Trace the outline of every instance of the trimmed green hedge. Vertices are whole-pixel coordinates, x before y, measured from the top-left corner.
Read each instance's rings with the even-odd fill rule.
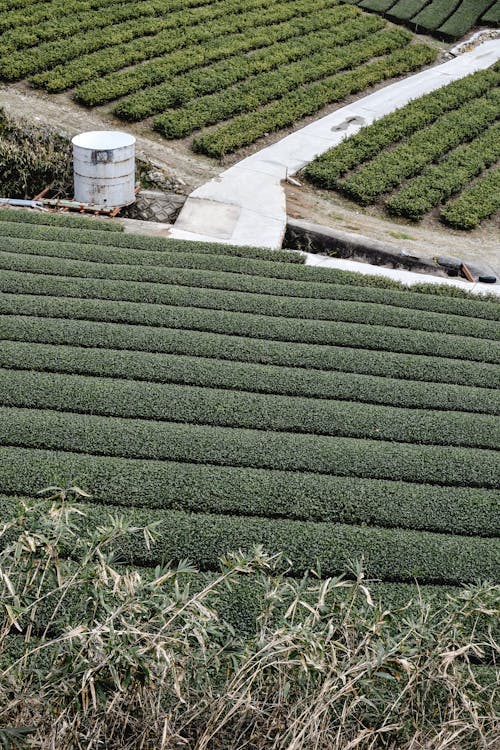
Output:
[[[109,246],[114,250],[122,248],[145,251],[150,251],[152,255],[143,252],[132,254],[141,264],[149,260],[153,265],[170,259],[169,253],[223,255],[274,262],[304,264],[305,258],[301,253],[243,246],[232,246],[218,243],[188,242],[144,235],[103,232],[101,225],[94,228],[77,225],[65,227],[63,221],[57,222],[55,226],[44,226],[39,223],[13,222],[9,219],[4,223],[0,223],[0,237],[9,239],[12,248],[18,246],[23,251],[43,255],[46,248],[49,254],[64,257],[65,250],[70,254],[66,257],[74,257],[74,253],[79,257],[87,252],[90,256],[108,263]],[[86,222],[90,220],[79,218],[79,222]],[[122,251],[122,257],[127,257],[128,253]],[[17,244],[16,238],[22,241]],[[87,243],[93,247],[87,248]],[[51,243],[45,246],[44,242]],[[6,242],[5,249],[9,247]]]
[[[398,352],[356,349],[346,346],[337,347],[264,340],[195,331],[155,328],[151,326],[128,325],[65,319],[30,317],[26,315],[0,315],[0,335],[7,340],[72,345],[104,349],[135,350],[153,353],[183,354],[234,361],[369,374],[441,383],[450,383],[496,389],[498,385],[498,367],[484,362],[479,368],[477,363],[449,358],[407,354]]]
[[[359,170],[339,181],[338,189],[350,198],[364,205],[373,203],[383,194],[395,188],[407,179],[419,174],[428,164],[437,161],[454,148],[482,134],[497,119],[500,102],[500,89],[495,89],[485,96],[464,104],[456,110],[443,115],[431,125],[376,156]]]
[[[496,540],[393,529],[370,528],[338,524],[326,524],[285,520],[199,514],[187,514],[177,511],[156,511],[137,509],[122,509],[122,513],[132,525],[142,526],[158,520],[159,542],[149,550],[141,538],[120,539],[120,546],[117,550],[123,560],[131,564],[152,565],[162,561],[190,559],[202,570],[217,570],[219,557],[234,549],[249,549],[258,543],[269,549],[280,549],[292,563],[291,575],[300,576],[312,567],[319,568],[323,577],[344,572],[351,561],[363,558],[367,576],[380,578],[386,581],[411,581],[416,578],[423,583],[455,584],[497,578],[500,559],[500,541]],[[88,516],[80,522],[91,527],[102,524],[106,514],[106,506],[83,505]]]
[[[491,216],[500,209],[500,168],[496,167],[485,173],[458,197],[447,204],[441,212],[441,220],[455,228],[467,230],[475,228],[482,220]]]
[[[210,3],[197,3],[198,7],[192,9],[174,1],[174,9],[168,13],[164,7],[162,15],[158,16],[153,2],[145,10],[138,2],[136,10],[136,17],[116,23],[110,19],[107,26],[81,30],[71,34],[71,44],[68,44],[63,26],[59,37],[26,49],[7,50],[0,58],[0,75],[7,80],[17,80],[40,71],[47,71],[59,64],[74,61],[94,51],[101,51],[105,54],[109,47],[120,47],[128,42],[157,34],[162,31],[170,31],[173,48],[183,45],[183,37],[194,37],[193,41],[207,38],[207,27],[213,32],[211,21],[220,18],[227,18],[231,14],[240,15],[247,9],[256,9],[262,13],[268,4],[274,5],[276,0],[215,0]]]
[[[0,284],[3,292],[12,294],[31,295],[123,302],[127,301],[151,304],[257,314],[278,318],[297,318],[320,321],[338,321],[403,328],[419,331],[438,332],[500,341],[500,325],[491,321],[401,308],[375,303],[366,303],[359,301],[290,298],[213,289],[169,285],[135,281],[94,278],[84,278],[59,275],[51,276],[17,270],[2,272]],[[21,257],[0,252],[0,268],[8,266],[20,269],[26,266],[33,270],[39,263],[26,263]],[[47,272],[50,268],[57,270],[58,262],[41,264]],[[129,275],[141,276],[140,272]]]
[[[79,229],[103,232],[111,232],[118,233],[123,232],[124,226],[117,222],[110,220],[100,219],[93,217],[83,217],[70,214],[64,214],[50,213],[35,211],[4,208],[0,208],[0,222],[6,222],[9,224],[8,233],[9,237],[13,229],[12,224],[19,224],[56,227],[71,229]]]
[[[279,277],[271,277],[272,266],[259,267],[266,275],[238,273],[239,268],[219,271],[208,269],[169,267],[172,260],[171,251],[180,251],[183,256],[189,255],[185,250],[194,249],[202,254],[204,246],[199,243],[170,241],[167,245],[153,246],[149,249],[104,247],[66,242],[33,242],[10,237],[2,237],[0,224],[0,249],[5,253],[93,262],[95,274],[103,278],[109,277],[155,282],[161,273],[161,283],[250,292],[279,296],[325,299],[339,299],[378,303],[419,310],[500,321],[500,306],[497,298],[484,300],[449,286],[422,285],[416,292],[384,277],[371,277],[349,272],[301,266],[302,276],[294,273],[290,279],[285,274],[286,267],[280,262]],[[271,259],[292,258],[295,263],[302,263],[304,259],[300,254],[273,252]],[[229,248],[228,253],[246,257],[246,248]],[[106,269],[106,265],[130,265],[139,267],[130,269]],[[373,278],[378,282],[373,287],[370,282]],[[453,296],[457,291],[464,299]]]
[[[298,120],[315,113],[323,107],[360,92],[385,80],[408,73],[434,61],[436,57],[436,51],[423,44],[413,44],[370,62],[365,63],[350,71],[333,75],[316,82],[299,87],[294,91],[256,110],[240,115],[193,140],[193,149],[215,158],[220,158],[227,154],[252,143],[270,132],[292,125]],[[154,126],[158,127],[155,119]]]
[[[236,466],[359,477],[456,486],[493,488],[500,486],[500,463],[494,450],[391,443],[377,440],[330,437],[245,429],[188,425],[175,423],[99,416],[41,410],[1,407],[0,412],[0,441],[7,445],[136,458],[141,458],[227,466]]]
[[[411,102],[403,108],[390,113],[317,158],[305,168],[306,176],[321,187],[334,190],[338,185],[338,178],[359,165],[370,160],[392,143],[401,141],[427,127],[440,116],[455,109],[464,103],[484,94],[500,82],[500,67],[496,65],[489,69],[479,71],[428,94]]]
[[[257,616],[262,610],[264,592],[259,580],[256,576],[241,575],[230,589],[221,589],[217,594],[217,602],[215,608],[220,617],[231,623],[232,626],[248,634],[255,632]],[[455,596],[460,595],[461,588],[436,584],[432,585],[417,585],[413,583],[385,583],[370,581],[368,585],[374,602],[384,610],[405,608],[406,615],[411,614],[421,601],[433,608],[446,606],[447,595]],[[70,622],[79,616],[79,622],[86,611],[86,604],[81,598],[79,591],[75,590],[70,593],[66,592],[66,605],[62,614],[65,622]],[[218,574],[213,572],[200,572],[193,574],[184,574],[182,579],[193,591],[197,591],[212,582]],[[34,632],[39,634],[44,627],[54,605],[49,597],[44,607],[40,606]],[[18,498],[0,496],[0,501],[4,510],[4,517],[15,517],[17,512]],[[272,617],[273,622],[278,622],[290,602],[284,601],[274,611]],[[146,580],[154,578],[154,568],[139,568],[140,573]],[[346,589],[335,589],[335,600],[342,596]],[[74,565],[70,560],[63,563],[69,567]],[[26,498],[19,498],[19,502],[23,502]],[[169,590],[168,581],[164,587]],[[307,599],[307,592],[302,594]],[[118,564],[119,570],[124,568]]]
[[[326,399],[330,398],[365,403],[375,403],[417,409],[435,409],[500,415],[500,390],[436,383],[430,383],[336,371],[332,372],[219,360],[201,357],[112,350],[88,349],[77,347],[37,344],[32,342],[12,342],[4,340],[0,349],[0,366],[20,369],[128,379],[132,381],[170,383],[245,391]]]
[[[473,27],[480,22],[482,16],[491,6],[492,0],[463,0],[453,14],[439,27],[439,33],[448,38],[457,38],[461,37],[465,34]]]
[[[206,61],[210,60],[210,49],[214,46],[227,45],[228,38],[243,32],[247,37],[249,28],[256,26],[264,27],[267,33],[267,40],[271,39],[273,26],[296,19],[297,14],[306,15],[319,9],[337,5],[339,0],[290,0],[279,2],[268,0],[259,4],[244,2],[244,12],[228,13],[233,8],[225,3],[226,13],[217,19],[216,23],[199,23],[191,28],[174,28],[159,29],[157,23],[154,28],[153,35],[148,37],[133,35],[128,42],[123,38],[120,44],[84,54],[33,76],[32,82],[52,93],[62,91],[84,81],[95,80],[104,74],[123,69],[131,65],[163,56],[183,54],[184,67],[191,57],[193,66],[203,64],[203,59],[196,55],[201,47]]]
[[[159,16],[163,13],[169,13],[195,6],[209,5],[214,0],[155,0],[121,3],[117,1],[93,3],[70,0],[58,7],[59,3],[52,7],[52,15],[47,19],[34,8],[33,20],[25,14],[13,14],[17,21],[14,28],[2,35],[2,54],[5,55],[26,47],[31,48],[43,42],[61,39],[63,36],[68,38],[103,27],[109,27],[124,21],[149,16]],[[29,19],[31,23],[28,30],[25,24]],[[11,14],[11,25],[13,20]]]
[[[400,29],[388,28],[371,34],[366,38],[356,39],[345,45],[336,43],[333,33],[331,46],[325,45],[301,59],[279,67],[278,69],[251,76],[243,82],[208,95],[190,100],[186,104],[175,109],[168,109],[154,119],[154,128],[168,138],[182,138],[197,130],[246,112],[253,112],[259,107],[277,99],[284,97],[292,91],[307,84],[345,70],[356,72],[356,67],[363,64],[380,55],[384,55],[407,45],[411,38],[408,33]],[[363,26],[363,19],[350,22],[349,27]]]
[[[500,345],[494,342],[471,337],[435,333],[378,325],[332,321],[305,320],[300,318],[279,318],[254,314],[150,304],[88,299],[59,298],[50,296],[18,295],[4,293],[0,300],[0,313],[14,315],[21,313],[27,316],[62,318],[72,321],[79,319],[89,321],[123,323],[176,330],[190,330],[261,339],[310,344],[329,345],[430,355],[438,357],[451,357],[488,363],[500,363]]]
[[[113,241],[113,247],[87,244],[78,245],[73,242],[50,241],[48,234],[45,240],[34,244],[28,237],[20,238],[11,236],[12,232],[2,238],[2,225],[0,222],[0,248],[5,252],[9,251],[31,255],[35,254],[67,258],[86,259],[97,262],[127,264],[127,256],[137,264],[168,266],[169,279],[167,283],[171,283],[172,274],[181,274],[181,268],[202,274],[212,271],[259,277],[259,285],[262,279],[271,279],[285,281],[305,282],[328,285],[345,285],[362,289],[369,287],[378,287],[405,294],[409,291],[422,306],[428,298],[428,309],[438,311],[444,306],[443,312],[455,312],[454,304],[461,304],[459,314],[467,314],[464,310],[469,309],[469,315],[496,319],[500,319],[500,310],[497,297],[478,299],[477,295],[445,285],[420,285],[417,290],[409,290],[400,283],[382,276],[368,276],[353,272],[304,266],[304,256],[298,253],[271,251],[271,261],[246,257],[245,248],[179,241],[161,239],[152,237],[141,237],[140,245],[147,251],[164,250],[162,254],[151,256],[147,252],[134,254],[135,235],[112,235],[121,243],[125,241],[124,247],[132,247],[128,253],[117,248]],[[110,242],[109,234],[105,232],[104,239],[99,238],[100,242]],[[87,242],[93,243],[93,234],[86,232]],[[68,238],[74,230],[69,230],[62,235]],[[215,257],[226,252],[225,247],[230,248],[225,257]],[[295,296],[302,296],[298,284]],[[12,230],[28,233],[30,228],[22,230]],[[270,252],[257,249],[257,254]],[[351,293],[358,295],[362,293],[357,290]],[[214,253],[213,257],[202,257],[210,254]],[[161,271],[167,275],[167,267]],[[240,279],[239,284],[248,282]]]
[[[329,400],[249,393],[249,392],[181,385],[157,384],[146,382],[14,370],[0,368],[0,403],[5,406],[75,412],[83,414],[230,427],[348,437],[410,443],[496,449],[500,444],[500,421],[495,416],[441,411],[424,411]]]
[[[200,74],[202,70],[206,72],[209,82],[216,70],[224,69],[224,65],[233,66],[239,71],[245,57],[265,55],[269,46],[288,42],[315,32],[333,28],[358,14],[355,9],[344,7],[325,7],[323,2],[318,2],[319,12],[311,10],[289,20],[275,22],[270,18],[268,24],[247,28],[245,32],[217,38],[203,47],[189,46],[167,55],[150,59],[147,65],[138,65],[130,69],[110,73],[95,80],[89,80],[76,88],[75,98],[90,107],[129,94],[133,94],[113,110],[119,116],[129,120],[131,114],[138,111],[134,104],[140,104],[147,108],[147,102],[163,101],[166,92],[173,83],[177,91],[177,83],[184,83],[189,87],[198,82],[203,86]],[[228,69],[229,82],[234,80],[232,70]],[[251,50],[253,55],[244,55]]]
[[[44,486],[76,484],[92,494],[93,501],[110,505],[182,510],[192,512],[246,515],[313,521],[352,523],[483,536],[499,535],[498,491],[479,488],[451,487],[396,481],[237,467],[226,467],[88,455],[68,452],[6,447],[0,447],[0,493],[34,495]]]
[[[477,138],[471,142],[452,151],[448,157],[436,164],[432,164],[425,169],[422,174],[385,201],[385,205],[389,212],[396,215],[400,215],[413,220],[419,220],[434,207],[448,199],[455,193],[459,192],[476,176],[496,162],[500,157],[500,123],[489,128],[484,135]]]
[[[241,110],[251,90],[257,97],[274,97],[278,86],[290,88],[293,84],[292,77],[303,80],[312,60],[316,60],[314,76],[319,77],[326,64],[325,49],[334,47],[339,60],[345,62],[348,58],[346,45],[360,39],[368,46],[368,37],[386,25],[379,18],[367,16],[353,17],[353,8],[342,7],[333,10],[331,24],[325,29],[296,37],[258,50],[252,54],[229,58],[208,67],[198,68],[158,86],[141,89],[114,108],[114,114],[126,120],[138,121],[177,106],[184,129],[189,128],[202,117],[201,110],[197,116],[192,105],[201,98],[201,106],[205,109],[204,120],[216,117],[222,111]],[[235,85],[242,91],[241,97],[236,90],[231,106],[229,95]],[[333,57],[330,53],[329,70],[334,65]],[[222,106],[222,99],[226,100],[224,110]],[[278,79],[281,72],[282,76],[281,84]],[[299,65],[301,69],[300,74],[296,69]],[[216,101],[217,90],[220,98]]]

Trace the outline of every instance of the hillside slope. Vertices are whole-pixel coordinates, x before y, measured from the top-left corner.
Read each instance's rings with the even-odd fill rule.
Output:
[[[142,565],[188,558],[205,571],[217,569],[219,556],[230,550],[260,544],[286,553],[295,576],[317,565],[324,576],[343,572],[350,561],[363,557],[369,576],[390,583],[455,584],[498,577],[500,559],[498,497],[500,483],[499,442],[500,307],[492,301],[402,290],[387,280],[301,266],[299,255],[161,240],[89,228],[36,224],[36,217],[2,210],[0,214],[0,368],[0,493],[4,494],[1,515],[8,515],[14,496],[33,496],[42,486],[76,484],[92,494],[87,523],[97,523],[111,506],[139,524],[156,519],[161,531],[159,544],[150,549],[139,541],[121,551],[129,562]]]

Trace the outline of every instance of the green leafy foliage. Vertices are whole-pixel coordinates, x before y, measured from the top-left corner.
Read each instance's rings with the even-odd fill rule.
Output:
[[[133,266],[125,266],[123,276],[136,279],[131,281],[98,276],[109,269],[96,266],[91,269],[96,275],[89,278],[78,278],[84,268],[68,260],[68,268],[58,268],[62,273],[54,273],[56,263],[51,260],[39,264],[30,257],[26,259],[16,254],[0,253],[0,268],[10,268],[2,273],[2,290],[10,294],[35,294],[44,296],[116,301],[185,307],[193,307],[240,313],[250,313],[277,318],[299,318],[322,321],[338,321],[403,328],[414,330],[472,336],[496,341],[500,338],[498,326],[490,321],[469,319],[454,315],[445,315],[432,312],[404,310],[395,306],[352,301],[297,298],[283,300],[277,296],[173,285],[162,283],[149,283],[146,287]],[[48,275],[41,289],[37,272]],[[112,270],[121,270],[114,266]]]
[[[373,203],[383,194],[398,186],[402,181],[419,174],[426,165],[440,159],[457,146],[478,136],[492,124],[498,116],[500,101],[500,89],[495,89],[490,96],[483,97],[464,105],[456,110],[441,117],[431,126],[375,157],[361,169],[341,180],[339,187],[341,192],[363,205]]]
[[[241,115],[211,131],[194,139],[192,148],[213,157],[220,157],[250,143],[272,131],[291,125],[298,119],[313,114],[326,105],[340,100],[351,94],[357,93],[384,80],[407,73],[433,61],[436,55],[435,51],[425,45],[415,44],[390,54],[386,57],[363,65],[347,73],[340,73],[304,87],[300,87],[294,92],[251,113]]]
[[[160,329],[149,326],[116,324],[107,322],[36,317],[8,314],[0,317],[2,338],[13,341],[32,341],[42,343],[74,345],[85,347],[188,355],[273,365],[370,374],[435,382],[460,384],[495,389],[498,384],[498,371],[495,365],[483,363],[478,367],[476,362],[437,356],[415,355],[384,350],[356,349],[349,346],[322,346],[264,339],[250,339],[245,337],[186,330]]]
[[[0,209],[0,222],[7,222],[9,225],[13,223],[18,223],[24,226],[29,225],[56,227],[64,227],[66,230],[71,229],[80,229],[96,231],[123,232],[123,225],[119,223],[115,223],[110,220],[100,219],[93,217],[83,217],[66,214],[62,215],[55,213],[50,213],[37,211],[29,212],[25,210],[20,210],[5,208]],[[9,226],[8,231],[10,236],[13,227]]]
[[[84,415],[46,410],[1,407],[0,442],[7,445],[136,458],[305,472],[324,473],[375,479],[400,479],[407,482],[422,482],[422,470],[425,470],[425,481],[432,484],[494,488],[500,480],[496,451],[386,442],[369,439],[335,438],[325,436],[265,431],[266,452],[262,451],[263,433],[258,430],[230,428]]]
[[[48,296],[17,295],[5,293],[0,300],[0,314],[14,315],[21,308],[22,315],[115,323],[123,323],[155,329],[151,333],[161,336],[174,331],[196,331],[265,340],[325,346],[345,346],[358,348],[404,352],[498,364],[500,360],[500,345],[486,340],[465,336],[410,330],[384,325],[374,325],[336,321],[308,320],[296,318],[280,318],[263,315],[196,308],[90,299],[57,298]]]
[[[500,123],[489,128],[484,135],[473,140],[470,144],[466,144],[457,148],[436,165],[431,165],[425,169],[420,177],[412,180],[408,186],[400,190],[385,202],[386,207],[390,213],[414,220],[421,218],[434,207],[448,199],[454,194],[459,192],[475,177],[500,159]]]
[[[498,587],[489,583],[473,584],[460,590],[453,586],[414,586],[405,583],[373,584],[361,562],[347,563],[347,574],[319,580],[309,571],[294,581],[295,568],[280,554],[269,554],[260,544],[213,560],[215,550],[240,533],[245,544],[253,538],[255,520],[216,516],[199,518],[206,559],[218,572],[200,572],[185,561],[138,568],[124,563],[128,559],[153,559],[170,548],[177,527],[184,546],[189,517],[179,512],[158,513],[154,522],[144,522],[144,512],[124,509],[119,517],[102,507],[74,503],[86,495],[77,485],[45,488],[49,500],[1,497],[7,520],[0,533],[1,597],[5,611],[0,632],[0,736],[3,746],[48,742],[62,750],[73,750],[75,734],[92,750],[121,747],[126,734],[129,750],[165,744],[165,728],[203,748],[207,742],[233,750],[241,748],[241,726],[260,744],[261,736],[281,750],[299,742],[341,750],[354,736],[380,749],[379,728],[388,726],[400,750],[408,750],[423,738],[438,738],[460,728],[467,739],[463,750],[476,750],[476,736],[490,744],[496,726],[493,655],[497,650]],[[398,559],[398,543],[404,535],[416,540],[414,562],[433,576],[456,550],[455,537],[444,537],[435,558],[431,549],[442,540],[439,535],[377,530],[367,563],[370,570],[382,569]],[[287,532],[287,550],[310,538],[328,570],[331,566],[324,524],[275,522],[279,540]],[[362,528],[334,525],[333,549],[349,540],[362,550],[366,542]],[[470,552],[470,543],[464,543],[459,570],[470,571],[462,555]],[[54,728],[54,715],[64,722],[67,733]],[[259,711],[248,711],[249,698]],[[277,704],[281,721],[275,725]]]
[[[35,7],[31,26],[22,10],[10,5],[0,25],[0,77],[12,82],[30,76],[31,83],[54,94],[73,87],[76,100],[90,107],[129,95],[115,106],[114,113],[127,120],[140,121],[155,115],[154,127],[168,138],[183,138],[198,129],[230,120],[231,136],[206,132],[202,136],[220,138],[215,142],[196,141],[196,149],[217,157],[253,142],[267,132],[287,126],[327,105],[385,80],[416,69],[434,60],[437,52],[424,44],[409,45],[411,36],[401,29],[388,28],[384,20],[341,0],[159,0],[117,2],[112,0],[71,0],[66,5],[59,0],[50,0],[47,7]],[[261,115],[262,119],[244,123],[247,133],[254,132],[250,140],[242,138],[240,118]],[[338,81],[331,78],[341,71],[345,72]]]
[[[410,295],[397,283],[383,277],[362,276],[351,272],[303,267],[304,258],[302,254],[196,242],[186,246],[186,242],[134,235],[113,236],[111,246],[107,241],[109,237],[100,233],[72,231],[73,223],[87,220],[69,216],[69,228],[62,232],[42,227],[12,226],[12,222],[0,223],[0,246],[2,251],[30,255],[87,261],[95,264],[96,276],[103,279],[111,278],[154,283],[147,270],[151,266],[161,266],[163,275],[161,281],[168,284],[264,294],[273,296],[370,302],[445,314],[500,321],[500,312],[497,307],[466,292],[452,287],[444,285],[431,286],[424,284]],[[213,254],[244,258],[248,262],[227,260],[225,271],[182,268],[172,264],[179,253],[183,255]],[[24,216],[36,224],[40,215],[16,211],[18,223],[24,224]],[[101,264],[141,266],[133,269],[107,268]],[[277,266],[259,263],[248,263],[250,259],[278,262]],[[57,227],[68,217],[53,217]],[[287,267],[290,263],[303,265],[300,270]],[[154,292],[153,288],[143,286],[143,290]],[[106,223],[106,227],[121,226]],[[465,328],[471,321],[463,321]],[[94,226],[101,228],[98,220]]]
[[[498,521],[495,491],[481,488],[443,486],[338,475],[288,472],[242,467],[233,467],[90,455],[39,449],[5,447],[0,449],[2,459],[0,477],[3,490],[10,494],[35,495],[40,482],[76,483],[95,487],[92,501],[112,507],[118,505],[134,508],[182,510],[188,513],[212,513],[236,516],[256,516],[272,520],[278,518],[330,523],[334,522],[391,528],[401,528],[488,537],[498,535]],[[310,565],[314,566],[315,561],[311,556]]]
[[[73,412],[84,414],[91,412],[96,415],[146,419],[157,421],[167,420],[182,423],[325,435],[367,438],[388,441],[496,449],[500,441],[500,425],[496,417],[484,414],[471,414],[443,411],[406,410],[389,406],[358,404],[352,402],[250,393],[244,390],[234,391],[213,388],[112,379],[0,369],[0,402],[7,406],[63,411],[70,402]]]
[[[106,102],[128,94],[132,95],[115,106],[114,111],[118,116],[130,120],[139,120],[199,94],[210,93],[216,87],[222,88],[243,79],[253,73],[279,66],[284,61],[298,57],[313,44],[317,47],[325,43],[325,33],[337,39],[349,38],[351,34],[361,33],[361,28],[379,29],[384,24],[378,19],[363,18],[362,24],[352,21],[359,16],[352,7],[324,7],[320,13],[309,12],[290,20],[273,23],[265,27],[257,25],[252,29],[221,38],[217,44],[213,41],[202,49],[189,47],[132,69],[108,74],[97,81],[90,80],[80,85],[75,92],[76,99],[89,106]],[[252,56],[243,54],[253,50]],[[345,24],[344,28],[336,28],[341,24]]]
[[[69,146],[68,139],[49,126],[34,125],[26,120],[16,120],[10,117],[0,108],[0,197],[21,198],[31,198],[49,185],[67,194],[72,188],[72,164],[69,154]]]
[[[370,574],[385,580],[448,585],[494,575],[498,553],[498,372],[498,305],[492,301],[373,286],[364,277],[311,268],[265,251],[180,243],[113,232],[30,223],[0,221],[1,311],[0,392],[0,486],[5,517],[13,495],[34,496],[39,486],[80,487],[88,493],[89,530],[113,507],[138,529],[145,518],[158,522],[158,544],[153,548],[140,538],[119,545],[123,559],[142,566],[189,556],[209,574],[217,568],[219,558],[235,545],[249,549],[258,543],[285,551],[297,577],[318,563],[322,575],[337,575],[350,561],[364,557]],[[232,609],[236,623],[243,617]]]
[[[475,26],[480,24],[484,25],[490,23],[498,24],[500,20],[500,15],[497,2],[492,4],[492,0],[346,0],[356,3],[359,7],[385,15],[390,19],[407,22],[411,28],[419,32],[433,33],[440,38],[455,39],[463,36]]]
[[[446,37],[454,38],[458,38],[464,35],[473,27],[479,23],[483,15],[491,6],[491,0],[463,0],[455,11],[438,29],[439,33]]]
[[[156,565],[165,560],[179,562],[190,556],[202,570],[216,570],[220,559],[233,549],[251,550],[257,544],[272,545],[283,551],[285,558],[292,561],[291,573],[299,577],[308,571],[312,562],[325,576],[336,575],[344,571],[353,559],[363,559],[367,576],[391,581],[411,581],[416,577],[424,583],[456,584],[495,577],[500,545],[500,540],[417,531],[339,524],[331,524],[198,513],[188,514],[181,511],[157,511],[119,508],[129,526],[141,528],[157,521],[155,545],[148,548],[147,542],[139,537],[123,538],[116,550],[120,552],[121,559],[135,565]],[[106,515],[106,506],[84,504],[86,517],[82,526],[82,535],[101,525]],[[407,553],[408,548],[413,551],[410,557]]]
[[[455,110],[461,105],[485,94],[496,85],[500,84],[500,67],[495,67],[474,73],[411,102],[403,108],[387,115],[345,140],[335,148],[318,157],[306,167],[305,172],[308,178],[323,188],[335,189],[343,175],[375,157],[382,150],[397,142],[402,141],[430,125],[447,112]]]
[[[231,12],[239,13],[244,8],[262,7],[264,0],[245,0],[245,4],[240,0],[219,0],[204,5],[199,3],[192,9],[174,2],[178,9],[168,13],[168,2],[162,15],[158,17],[158,9],[154,3],[137,3],[136,8],[137,18],[116,23],[110,18],[107,26],[93,30],[73,34],[69,46],[64,38],[57,38],[52,41],[42,43],[35,47],[14,51],[7,49],[7,54],[0,57],[0,76],[10,80],[19,79],[29,74],[50,69],[58,64],[73,60],[95,51],[123,44],[139,37],[151,36],[163,31],[170,30],[172,35],[186,34],[186,29],[191,29],[195,37],[200,37],[198,26],[210,26],[210,22]]]
[[[182,138],[195,130],[230,118],[243,112],[251,111],[275,99],[281,99],[286,93],[310,82],[329,76],[341,70],[355,68],[373,57],[386,54],[407,44],[410,39],[406,32],[396,29],[387,29],[343,46],[335,47],[335,51],[328,47],[303,59],[284,65],[272,72],[255,75],[249,81],[227,89],[223,94],[219,91],[206,97],[194,98],[190,103],[159,115],[154,121],[154,127],[168,138]]]
[[[4,340],[0,352],[0,366],[42,372],[56,372],[119,378],[148,383],[172,383],[255,393],[266,393],[322,399],[335,399],[421,409],[431,409],[490,414],[500,414],[500,393],[492,389],[458,385],[446,381],[446,375],[453,377],[454,362],[443,364],[444,360],[436,360],[436,373],[441,368],[443,382],[422,382],[406,379],[412,374],[429,378],[433,373],[431,369],[418,371],[414,357],[396,356],[389,357],[384,377],[353,372],[310,370],[304,367],[288,367],[240,362],[207,357],[79,347]],[[381,368],[382,361],[374,361],[374,369]],[[338,366],[350,366],[346,357]],[[388,375],[400,375],[400,380]],[[354,357],[351,366],[357,366]]]
[[[500,209],[500,168],[494,168],[485,173],[458,197],[448,203],[441,212],[441,219],[454,228],[468,230],[475,228],[482,220],[491,216]]]
[[[468,192],[471,181],[479,177],[478,187],[473,199],[477,206],[465,216],[467,199],[457,201],[452,226],[472,229],[498,209],[495,199],[495,179],[491,176],[493,190],[491,196],[480,188],[482,174],[498,160],[498,140],[499,66],[495,65],[490,69],[478,72],[419,99],[362,130],[310,164],[305,171],[306,176],[320,187],[337,190],[360,204],[383,203],[389,212],[415,221],[422,218],[435,207],[463,191]]]

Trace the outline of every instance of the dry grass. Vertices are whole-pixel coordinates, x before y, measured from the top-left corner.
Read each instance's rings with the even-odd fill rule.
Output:
[[[500,613],[499,588],[486,584],[468,588],[438,609],[422,601],[397,611],[385,611],[373,602],[361,566],[354,566],[348,578],[322,580],[313,573],[299,582],[277,572],[283,561],[256,548],[249,556],[239,552],[221,561],[221,573],[201,589],[188,563],[149,571],[128,570],[117,564],[115,550],[124,534],[140,534],[153,545],[155,528],[127,529],[119,518],[112,518],[85,539],[77,533],[78,508],[70,498],[82,492],[75,487],[70,491],[57,490],[48,503],[25,504],[17,519],[5,525],[0,538],[0,747],[13,749],[24,747],[57,750],[220,750],[379,750],[469,750],[495,748],[499,728],[489,670],[477,665],[495,663],[499,650],[492,631]],[[217,613],[219,593],[237,585],[242,575],[252,576],[263,603],[253,636],[238,634]]]

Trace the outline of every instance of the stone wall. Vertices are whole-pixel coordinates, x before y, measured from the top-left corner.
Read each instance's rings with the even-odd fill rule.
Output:
[[[173,224],[186,200],[186,196],[172,192],[156,190],[142,190],[137,196],[136,203],[129,207],[122,212],[121,216],[139,220]]]

